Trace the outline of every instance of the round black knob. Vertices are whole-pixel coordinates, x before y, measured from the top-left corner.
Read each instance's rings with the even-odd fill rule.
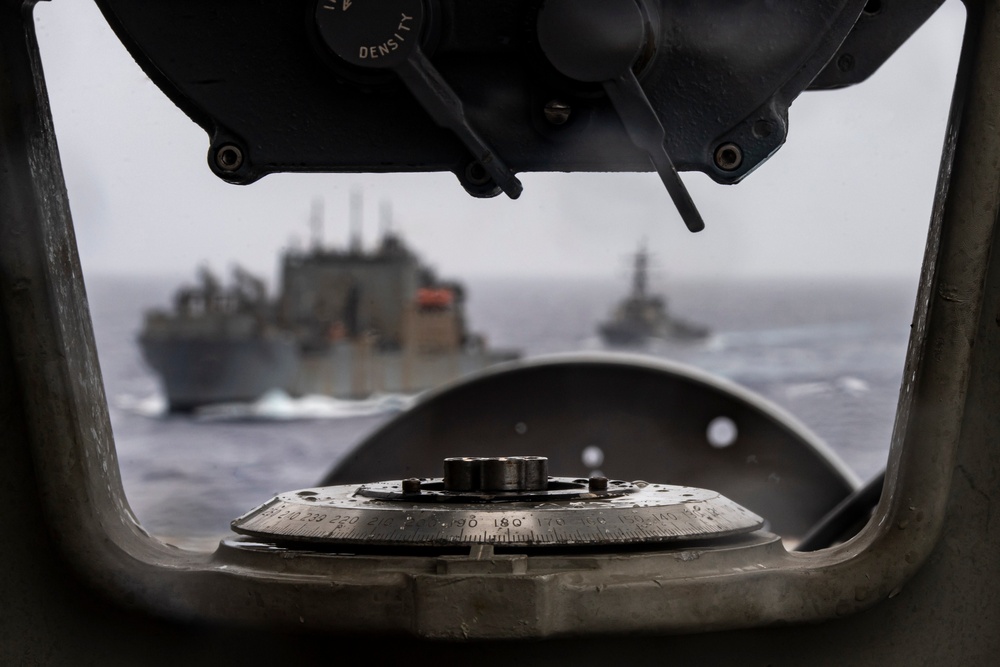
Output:
[[[530,456],[514,456],[510,457],[453,457],[444,459],[444,474],[443,481],[445,489],[450,491],[493,492],[524,492],[546,490],[548,482],[548,461],[546,457]]]
[[[318,0],[315,17],[320,36],[330,50],[348,63],[365,68],[389,69],[397,73],[417,101],[440,126],[450,129],[464,145],[474,159],[470,166],[483,173],[483,186],[491,179],[497,189],[468,190],[479,196],[492,196],[501,190],[515,200],[520,194],[523,186],[493,148],[470,124],[461,101],[423,52],[420,37],[427,15],[425,0]]]
[[[554,67],[564,75],[581,82],[600,82],[612,79],[629,70],[644,47],[646,39],[645,19],[635,0],[546,0],[539,11],[537,22],[538,37],[541,48]]]
[[[398,67],[406,61],[418,46],[425,18],[423,0],[321,0],[317,5],[315,18],[319,33],[325,43],[335,54],[348,63],[361,67],[383,69]]]

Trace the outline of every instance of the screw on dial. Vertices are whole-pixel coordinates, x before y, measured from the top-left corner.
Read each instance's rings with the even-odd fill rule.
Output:
[[[688,229],[694,233],[704,228],[702,217],[679,176],[665,146],[666,133],[656,112],[642,88],[633,69],[634,64],[647,45],[648,35],[648,15],[641,0],[544,0],[537,18],[538,37],[542,50],[555,68],[565,76],[583,82],[601,83],[624,126],[631,141],[646,152]]]
[[[429,15],[423,0],[318,0],[315,17],[322,41],[342,60],[358,67],[391,70],[397,74],[417,101],[439,125],[452,131],[501,190],[515,200],[523,190],[520,182],[498,154],[469,123],[461,100],[423,52],[420,41]]]

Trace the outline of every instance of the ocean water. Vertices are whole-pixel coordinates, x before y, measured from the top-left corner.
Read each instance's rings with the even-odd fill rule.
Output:
[[[166,306],[177,283],[169,278],[87,276],[87,288],[124,485],[131,507],[149,532],[170,539],[212,539],[227,533],[230,520],[282,491],[312,486],[369,432],[408,407],[414,397],[384,396],[360,402],[314,397],[296,400],[274,394],[256,404],[194,416],[167,415],[155,375],[143,364],[136,342],[144,309]],[[824,440],[864,481],[885,466],[916,290],[915,281],[812,281],[808,280],[676,283],[667,291],[670,310],[678,317],[710,326],[714,334],[704,343],[651,345],[644,353],[688,363],[747,387],[787,410]],[[486,335],[493,346],[519,348],[528,357],[561,352],[602,350],[594,329],[629,287],[625,281],[509,278],[467,279],[469,325]]]

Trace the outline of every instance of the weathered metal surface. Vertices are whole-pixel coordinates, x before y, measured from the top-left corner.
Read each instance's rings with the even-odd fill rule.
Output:
[[[550,489],[547,458],[536,456],[516,456],[514,457],[451,457],[444,459],[443,465],[444,471],[442,483],[446,491],[491,492],[517,492],[546,491]]]
[[[215,664],[236,658],[247,665],[330,659],[331,647],[349,633],[387,661],[407,661],[427,650],[441,663],[475,660],[480,664],[554,664],[576,654],[593,661],[656,659],[703,665],[760,664],[996,664],[1000,649],[995,620],[1000,616],[1000,479],[1000,419],[1000,335],[996,311],[1000,293],[1000,248],[993,231],[1000,208],[997,186],[1000,157],[1000,1],[969,2],[970,30],[942,170],[887,486],[874,520],[854,541],[814,554],[788,555],[774,542],[670,555],[637,554],[596,559],[532,557],[518,573],[451,574],[434,558],[359,559],[317,555],[288,557],[286,568],[276,567],[267,547],[222,550],[213,558],[166,547],[143,534],[128,512],[117,478],[111,438],[30,20],[24,2],[7,0],[0,4],[0,323],[0,424],[5,462],[0,471],[0,524],[9,538],[0,552],[0,661],[9,664]],[[463,643],[468,637],[526,637],[566,637],[549,641]],[[369,639],[372,633],[449,637],[453,642]]]
[[[762,526],[763,520],[714,491],[656,484],[641,484],[620,495],[599,497],[587,493],[570,500],[536,491],[532,500],[493,498],[488,502],[474,502],[468,495],[453,502],[435,502],[402,494],[400,482],[386,484],[400,493],[398,498],[368,497],[364,487],[346,486],[308,489],[281,494],[231,523],[237,533],[271,540],[340,547],[366,545],[420,547],[441,547],[486,544],[506,547],[589,546],[656,544],[686,540],[700,540],[749,532]],[[552,482],[587,490],[586,480],[551,478]],[[441,480],[426,480],[425,487],[443,487]]]
[[[120,38],[153,81],[210,136],[209,167],[223,179],[244,184],[276,171],[453,171],[468,191],[484,194],[497,190],[490,177],[484,186],[473,167],[483,154],[499,156],[513,171],[648,171],[652,165],[646,152],[634,146],[609,99],[596,86],[561,75],[539,50],[536,23],[540,1],[441,0],[419,4],[428,8],[419,45],[446,86],[457,92],[458,100],[439,106],[411,91],[394,72],[356,65],[384,55],[390,64],[401,59],[403,42],[389,55],[388,36],[349,62],[325,42],[326,28],[317,27],[315,14],[350,14],[369,0],[355,0],[346,11],[316,9],[323,2],[164,0],[101,0],[97,2]],[[679,170],[700,170],[721,183],[736,183],[779,148],[787,135],[787,107],[821,70],[852,29],[865,0],[813,0],[805,12],[798,0],[746,0],[735,3],[707,3],[696,0],[649,1],[649,46],[641,56],[642,86],[667,134],[666,150]],[[466,126],[480,134],[484,143],[470,152],[470,142],[458,140],[444,110],[459,107]],[[743,160],[734,168],[719,168],[714,156],[722,144],[739,145]],[[573,106],[567,122],[553,125],[546,120],[545,109],[553,99]],[[219,152],[236,146],[241,157],[238,166],[220,167]]]
[[[868,78],[943,4],[943,0],[909,0],[902,2],[891,0],[868,0],[851,32],[823,70],[810,84],[810,89],[823,89],[836,88],[856,84]]]

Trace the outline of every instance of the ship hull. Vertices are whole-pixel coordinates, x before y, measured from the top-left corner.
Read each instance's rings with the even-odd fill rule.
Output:
[[[380,393],[396,393],[411,394],[432,388],[482,370],[495,364],[517,359],[519,355],[513,352],[474,350],[459,350],[425,353],[409,350],[377,350],[354,344],[340,344],[321,351],[303,353],[297,375],[288,390],[293,395],[321,394],[342,398],[361,398]]]
[[[145,361],[159,374],[170,412],[189,412],[200,406],[226,402],[242,402],[255,400],[269,390],[285,388],[294,380],[299,366],[299,353],[297,344],[290,338],[272,338],[226,339],[186,338],[144,338],[139,341]]]
[[[709,330],[705,327],[674,321],[653,326],[640,323],[612,321],[604,323],[599,326],[599,332],[605,345],[616,347],[634,347],[644,345],[650,341],[656,339],[680,342],[695,342],[703,340],[709,336]]]
[[[417,393],[484,369],[495,364],[518,358],[514,352],[472,350],[426,353],[402,350],[381,351],[354,344],[341,344],[317,351],[301,351],[293,339],[271,339],[225,340],[199,339],[141,339],[140,344],[146,362],[159,374],[170,412],[190,412],[202,406],[224,403],[242,403],[255,401],[269,391],[279,389],[295,396],[317,394],[348,399],[364,398],[379,393]]]

